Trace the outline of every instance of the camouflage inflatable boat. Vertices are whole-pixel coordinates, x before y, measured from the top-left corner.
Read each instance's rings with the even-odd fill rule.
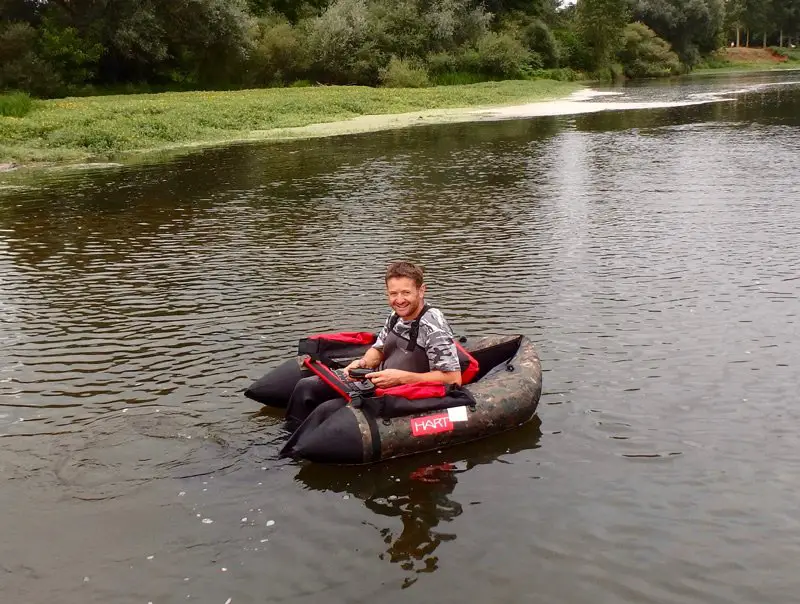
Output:
[[[352,391],[346,396],[321,404],[293,434],[282,451],[282,455],[321,463],[362,464],[433,450],[483,438],[520,426],[534,417],[542,390],[542,377],[540,360],[532,342],[524,335],[479,337],[473,341],[461,338],[461,348],[475,367],[468,384],[458,387],[443,387],[440,393],[416,396],[408,391]],[[300,342],[298,357],[288,360],[251,385],[244,393],[248,398],[273,407],[285,408],[295,384],[309,373],[310,358],[334,371],[362,355],[375,339],[373,334],[336,334],[332,340],[316,336]]]

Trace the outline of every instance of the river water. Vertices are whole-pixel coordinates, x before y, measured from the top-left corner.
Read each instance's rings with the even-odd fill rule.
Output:
[[[654,103],[658,108],[434,126],[275,145],[246,145],[207,151],[160,164],[45,175],[28,187],[0,191],[0,592],[4,602],[49,603],[451,602],[538,603],[787,603],[800,591],[800,439],[797,434],[800,343],[800,74],[728,76],[641,85],[585,102]],[[386,314],[380,278],[387,259],[414,258],[427,266],[430,297],[460,334],[526,333],[538,344],[545,371],[539,421],[508,434],[442,452],[358,469],[308,466],[276,458],[285,436],[279,415],[242,397],[242,389],[292,352],[298,338],[322,330],[377,329]]]

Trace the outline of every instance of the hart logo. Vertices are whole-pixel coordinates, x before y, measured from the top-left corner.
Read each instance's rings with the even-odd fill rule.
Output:
[[[447,413],[434,415],[411,419],[411,425],[412,435],[416,437],[452,431],[454,426]]]

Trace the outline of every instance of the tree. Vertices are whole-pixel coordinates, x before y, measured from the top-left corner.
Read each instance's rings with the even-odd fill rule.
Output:
[[[658,36],[669,42],[685,64],[691,66],[695,64],[703,53],[711,52],[719,47],[722,42],[721,36],[723,31],[724,8],[721,0],[635,0],[633,15],[635,19],[642,22],[655,31]]]
[[[586,43],[592,51],[594,69],[602,69],[609,66],[611,58],[621,45],[622,33],[628,21],[629,13],[625,0],[579,0],[576,5],[578,28]]]

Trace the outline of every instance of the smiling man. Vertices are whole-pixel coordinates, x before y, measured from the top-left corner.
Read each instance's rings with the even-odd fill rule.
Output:
[[[373,345],[364,355],[347,366],[345,372],[355,368],[371,368],[377,370],[365,376],[377,387],[388,388],[399,385],[433,381],[456,385],[462,384],[461,367],[453,334],[441,311],[426,304],[424,300],[426,289],[422,268],[410,262],[401,261],[390,264],[385,273],[386,294],[392,311]],[[288,404],[286,416],[290,429],[296,428],[321,403],[339,395],[319,378],[314,376],[301,379],[295,387]]]
[[[461,385],[461,372],[455,343],[452,332],[441,311],[425,304],[424,297],[426,290],[422,268],[409,262],[397,262],[390,265],[386,272],[385,279],[388,302],[393,311],[387,319],[375,343],[363,357],[350,364],[345,371],[356,367],[381,369],[366,376],[378,387],[385,388],[399,385],[427,381],[436,381],[448,384]]]

